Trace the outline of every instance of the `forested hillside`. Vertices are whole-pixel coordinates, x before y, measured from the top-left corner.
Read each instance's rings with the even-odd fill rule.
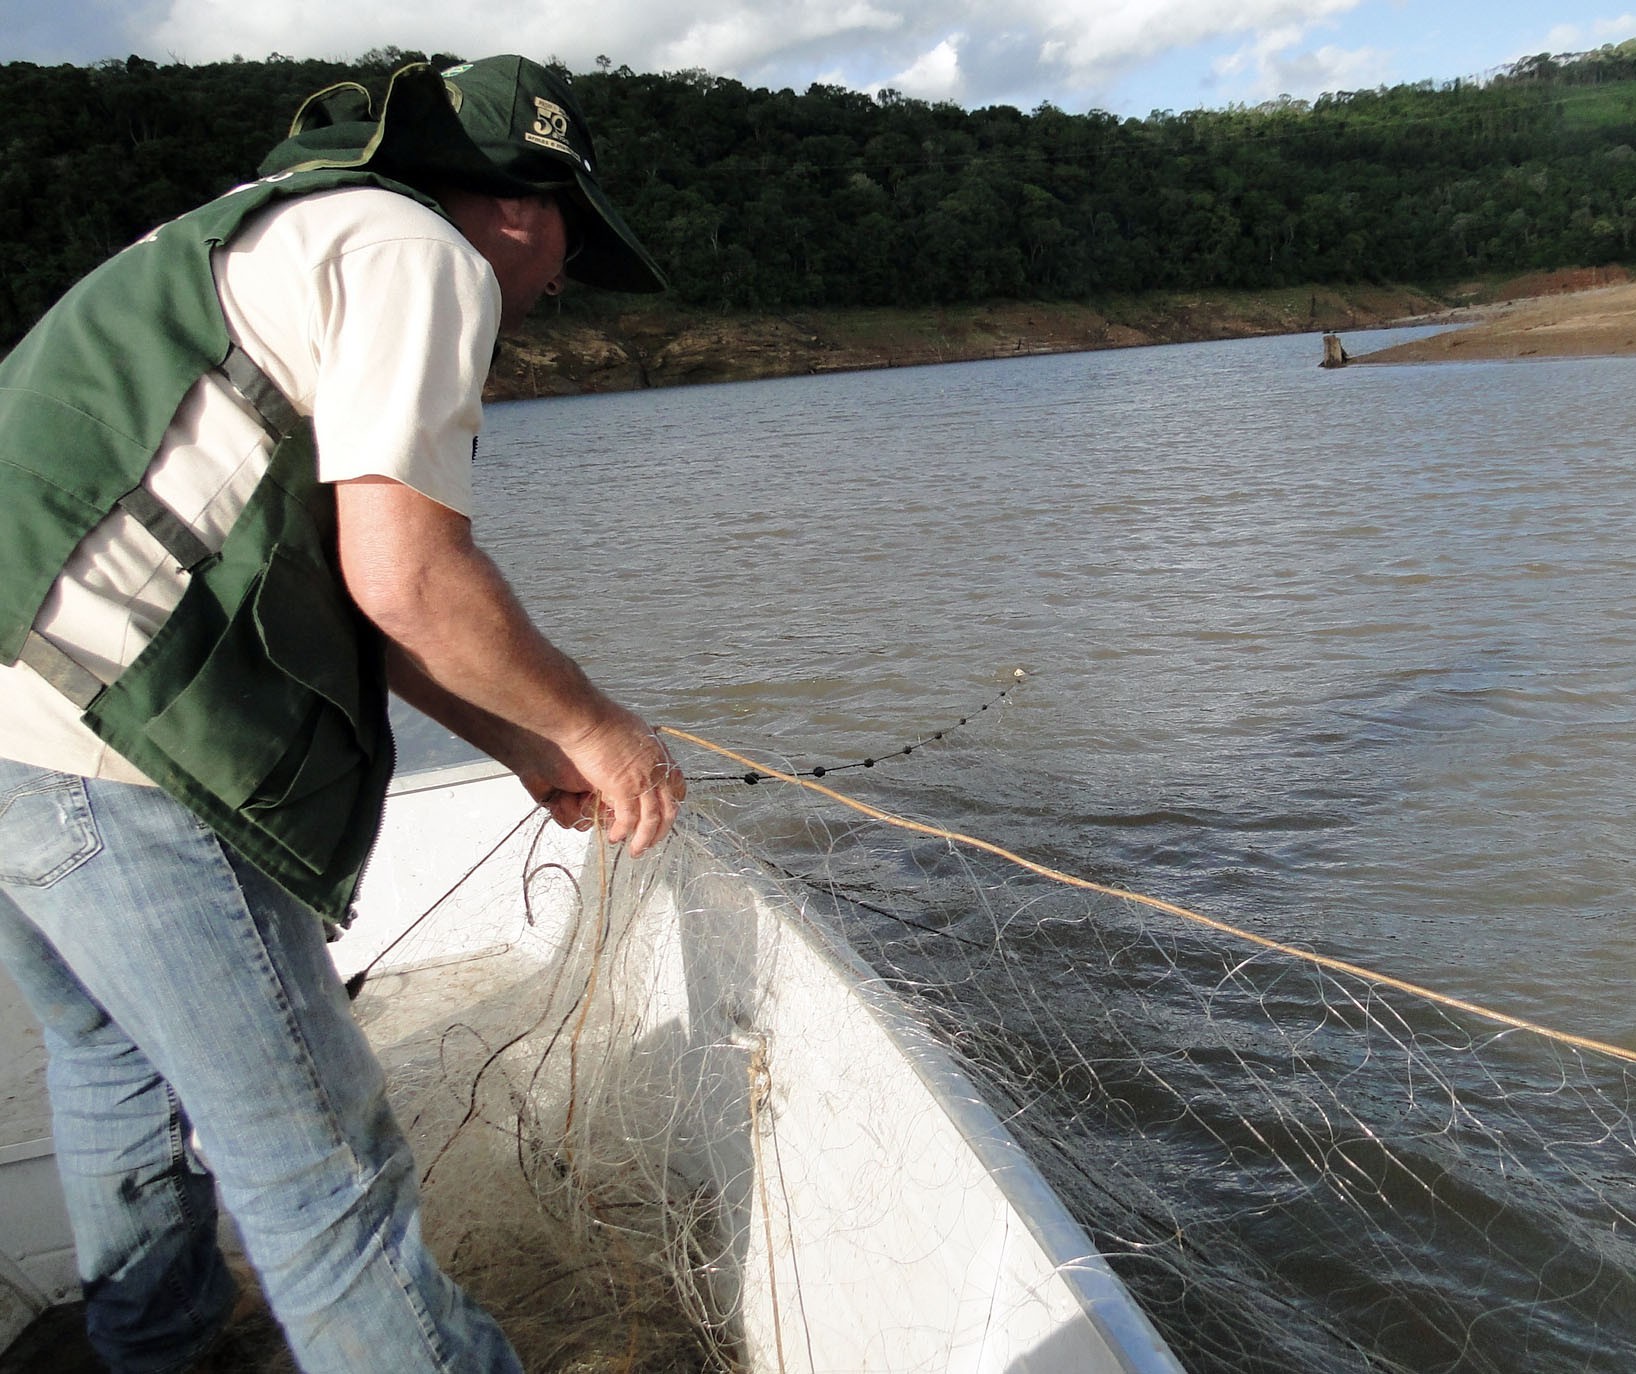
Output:
[[[1388,281],[1434,284],[1476,275],[1627,261],[1636,255],[1636,41],[1569,58],[1532,58],[1488,80],[1328,94],[1317,101],[1123,119],[1097,111],[975,109],[816,85],[803,93],[755,89],[701,72],[643,75],[606,63],[574,79],[599,140],[605,182],[669,273],[678,302],[711,309],[764,311],[847,305],[926,306],[994,299],[1075,300],[1118,292]],[[86,67],[0,64],[0,99],[8,113],[0,153],[0,347],[13,342],[73,279],[159,221],[250,177],[305,95],[335,80],[354,79],[380,91],[394,65],[423,56],[385,48],[350,64],[286,59],[162,66],[138,57]]]

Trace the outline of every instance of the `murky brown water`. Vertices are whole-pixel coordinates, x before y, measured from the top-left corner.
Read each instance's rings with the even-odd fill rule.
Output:
[[[1316,337],[1165,348],[498,406],[479,457],[480,531],[553,638],[650,719],[806,763],[880,754],[985,702],[1019,665],[1031,675],[1003,711],[943,757],[918,761],[917,790],[896,800],[1034,857],[1181,902],[1235,923],[1580,1033],[1635,1047],[1636,859],[1636,362],[1603,360],[1320,371]],[[1561,1343],[1523,1357],[1510,1336],[1420,1364],[1386,1341],[1408,1368],[1629,1368],[1636,1318],[1604,1294],[1599,1317],[1545,1306],[1534,1323],[1564,1327]],[[1616,1140],[1629,1138],[1629,1077],[1612,1073],[1602,1102]],[[1521,1238],[1508,1246],[1520,1271],[1567,1253],[1563,1241]],[[1511,1300],[1467,1273],[1461,1302],[1476,1312]],[[1585,1222],[1629,1246],[1628,1228],[1588,1197]],[[409,761],[432,762],[444,749],[430,731],[407,730]],[[1631,1188],[1628,1150],[1601,1167],[1609,1197]],[[1594,1135],[1601,1128],[1577,1098],[1555,1130]],[[1504,1161],[1476,1194],[1507,1204]],[[1495,1083],[1494,1063],[1472,1063],[1472,1092]],[[1457,1271],[1466,1238],[1448,1232],[1444,1260]]]

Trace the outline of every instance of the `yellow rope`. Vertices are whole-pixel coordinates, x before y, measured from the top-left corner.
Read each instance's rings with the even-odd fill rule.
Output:
[[[841,794],[816,782],[776,770],[721,745],[673,727],[660,726],[660,732],[746,766],[769,779],[805,788],[890,826],[978,849],[1047,879],[1076,888],[1124,899],[1205,927],[1281,955],[1393,989],[1512,1028],[1528,1032],[1574,1048],[1595,1052],[1629,1063],[1636,1063],[1636,1051],[1603,1041],[1571,1034],[1339,959],[1272,940],[1164,900],[1099,883],[1039,864],[980,838],[898,816]]]

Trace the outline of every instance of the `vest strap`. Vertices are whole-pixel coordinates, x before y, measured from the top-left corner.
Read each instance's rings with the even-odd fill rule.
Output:
[[[182,570],[190,572],[213,556],[212,551],[170,508],[160,501],[146,487],[138,486],[119,498],[118,506],[142,524],[175,559]]]
[[[252,408],[266,431],[275,442],[283,439],[299,422],[300,416],[260,366],[237,343],[230,343],[228,355],[217,369]],[[208,546],[168,507],[143,486],[137,486],[119,499],[118,505],[141,524],[175,558],[182,571],[192,572],[214,555]]]
[[[288,435],[300,421],[299,414],[263,369],[236,343],[231,343],[226,357],[217,369],[239,392],[256,413],[268,434],[276,441]]]
[[[27,665],[82,711],[101,693],[105,685],[103,681],[56,645],[31,628],[26,637],[18,661]]]
[[[119,498],[116,505],[143,526],[176,561],[181,571],[190,573],[217,556],[171,508],[140,484]],[[275,443],[295,429],[301,418],[269,377],[237,344],[231,344],[229,354],[218,370],[251,406]],[[31,628],[27,633],[18,658],[83,712],[101,694],[107,684],[65,651]]]

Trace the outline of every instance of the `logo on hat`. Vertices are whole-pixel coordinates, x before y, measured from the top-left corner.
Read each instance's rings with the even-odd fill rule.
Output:
[[[536,116],[532,129],[525,134],[526,140],[531,143],[568,156],[578,161],[578,157],[568,140],[570,123],[568,115],[562,107],[542,97],[534,97]]]

